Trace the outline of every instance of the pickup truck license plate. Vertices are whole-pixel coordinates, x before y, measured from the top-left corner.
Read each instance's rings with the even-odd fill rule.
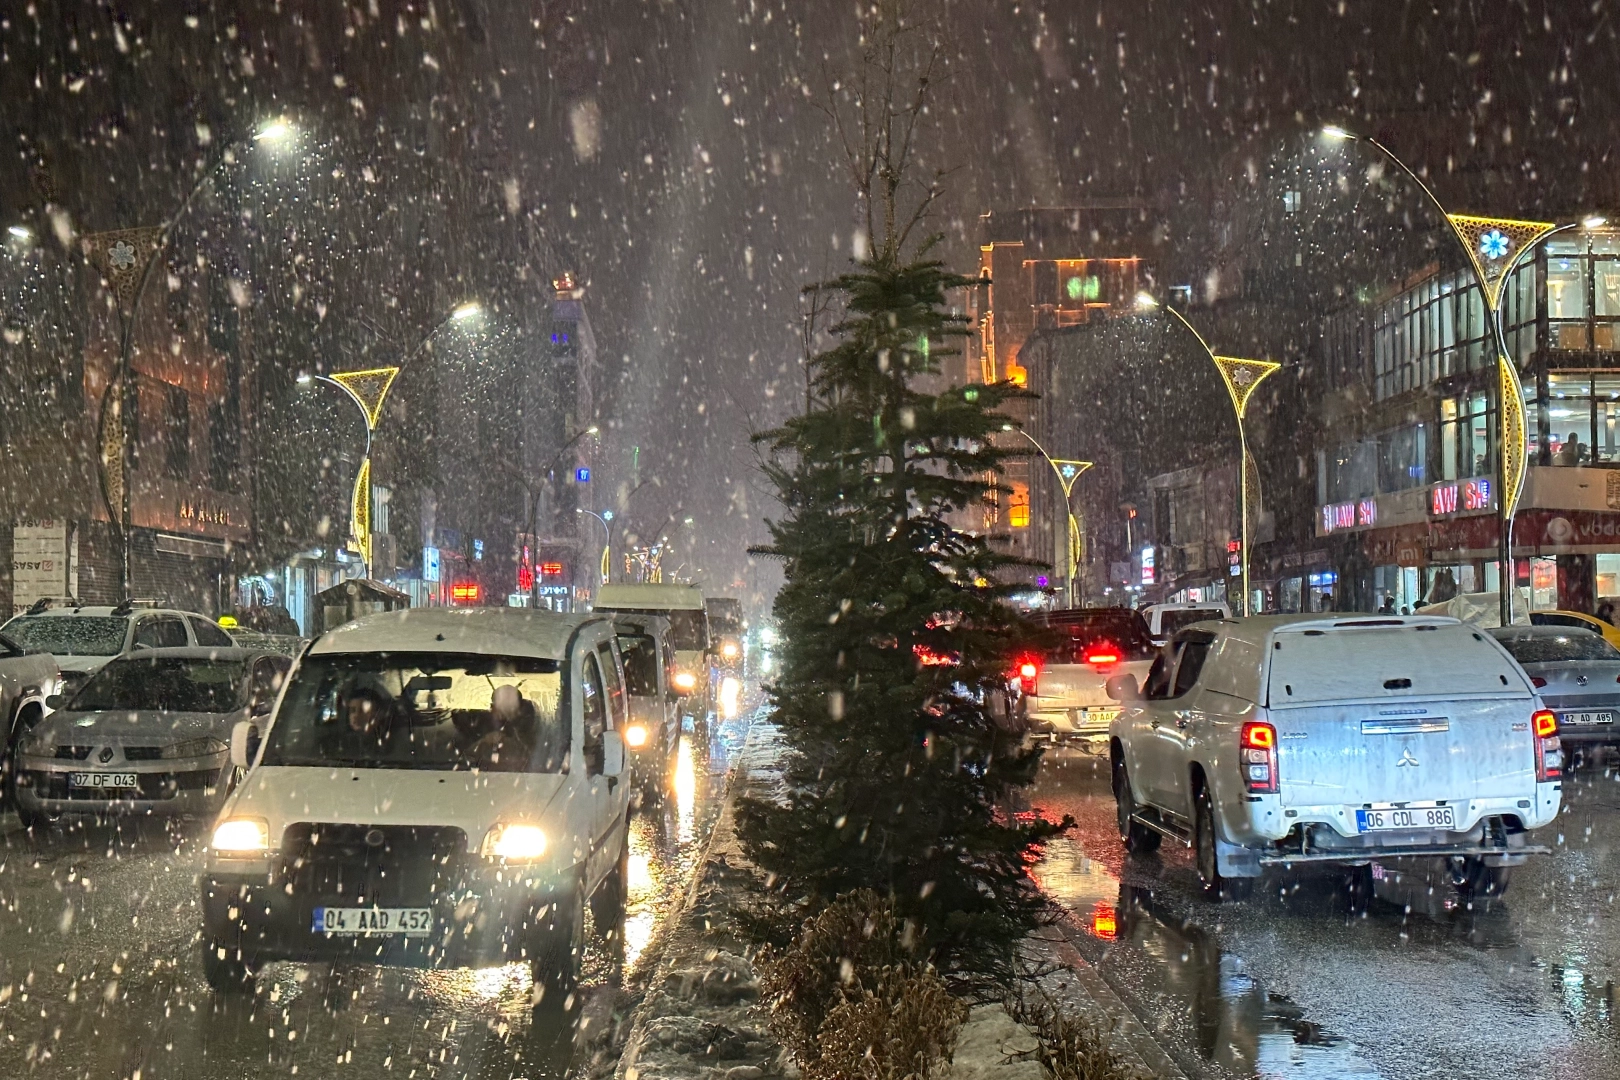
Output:
[[[386,935],[427,936],[433,927],[432,908],[375,908],[316,907],[313,911],[312,932],[330,935]]]
[[[76,788],[138,788],[137,774],[126,773],[75,772],[69,774],[69,786]]]
[[[1356,811],[1358,832],[1364,832],[1413,829],[1455,829],[1454,808],[1449,806],[1400,809],[1380,809],[1370,810],[1360,809]]]
[[[1614,711],[1582,711],[1580,712],[1567,712],[1559,714],[1559,723],[1564,724],[1574,724],[1578,725],[1591,724],[1614,724],[1615,715]]]

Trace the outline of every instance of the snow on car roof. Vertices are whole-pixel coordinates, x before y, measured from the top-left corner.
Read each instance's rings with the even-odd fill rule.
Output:
[[[1320,631],[1426,626],[1446,626],[1461,625],[1459,620],[1446,616],[1388,616],[1365,613],[1344,612],[1282,613],[1210,621],[1226,627],[1226,635],[1262,644],[1273,633],[1311,630]]]
[[[612,631],[610,620],[598,615],[567,615],[540,610],[513,608],[416,608],[368,616],[342,625],[321,635],[310,648],[312,654],[390,651],[417,652],[459,652],[558,659],[564,658],[570,638],[579,627],[594,621],[602,622]]]

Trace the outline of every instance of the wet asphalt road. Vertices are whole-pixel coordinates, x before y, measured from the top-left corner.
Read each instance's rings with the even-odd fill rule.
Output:
[[[276,964],[260,975],[254,997],[235,1000],[212,995],[203,980],[199,956],[198,884],[204,824],[171,831],[162,825],[69,827],[39,841],[23,832],[9,813],[0,818],[0,1076],[134,1080],[199,1080],[264,1076],[387,1078],[540,1077],[589,1070],[641,973],[638,962],[687,882],[715,811],[729,754],[739,745],[742,724],[722,724],[708,754],[684,742],[671,796],[631,818],[630,895],[620,946],[592,936],[578,1030],[531,1006],[531,981],[525,966],[434,972]]]
[[[1620,1044],[1615,1017],[1620,969],[1620,924],[1615,907],[1620,885],[1620,777],[1614,769],[1582,772],[1566,783],[1564,814],[1540,838],[1556,851],[1517,870],[1506,895],[1483,910],[1469,910],[1446,885],[1404,880],[1385,884],[1365,912],[1352,911],[1338,873],[1322,869],[1267,876],[1251,901],[1217,906],[1199,899],[1190,853],[1167,841],[1158,856],[1128,859],[1119,842],[1105,761],[1068,750],[1048,753],[1031,802],[1049,815],[1073,814],[1080,826],[1050,847],[1036,875],[1073,916],[1071,938],[1189,1075],[1317,1078],[1523,1077],[1620,1078]]]

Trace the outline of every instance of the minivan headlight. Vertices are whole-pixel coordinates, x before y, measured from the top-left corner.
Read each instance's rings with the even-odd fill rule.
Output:
[[[692,673],[683,671],[676,674],[673,680],[674,686],[679,690],[683,692],[690,692],[695,689],[697,682],[696,676]]]
[[[547,838],[540,827],[531,824],[517,823],[500,823],[490,830],[483,843],[483,854],[489,858],[510,862],[536,861],[544,855],[547,847]]]
[[[222,854],[240,856],[257,854],[267,851],[269,847],[269,833],[267,821],[257,818],[233,818],[221,822],[215,827],[210,844],[212,849]]]
[[[625,744],[632,749],[640,749],[648,743],[648,728],[643,724],[638,722],[628,725],[624,730],[623,735]]]

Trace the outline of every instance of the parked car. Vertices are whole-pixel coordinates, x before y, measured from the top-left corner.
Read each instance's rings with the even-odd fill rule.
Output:
[[[1112,726],[1110,747],[1120,832],[1128,851],[1150,852],[1167,836],[1194,848],[1200,885],[1207,896],[1239,895],[1267,867],[1325,863],[1356,867],[1369,876],[1372,861],[1442,859],[1457,890],[1469,896],[1500,895],[1513,867],[1547,848],[1530,843],[1530,832],[1554,821],[1560,805],[1562,758],[1557,717],[1542,705],[1529,678],[1501,645],[1486,633],[1448,618],[1343,616],[1266,615],[1183,629],[1155,662],[1140,692],[1129,674],[1112,679],[1110,690],[1127,704]]]
[[[1107,679],[1123,673],[1144,679],[1156,652],[1140,613],[1126,608],[1107,608],[1059,610],[1038,617],[1036,621],[1057,636],[1056,644],[1020,662],[1019,675],[1024,697],[1023,708],[1029,730],[1052,739],[1099,746],[1106,743],[1110,724],[1121,709],[1106,693]]]
[[[58,607],[36,606],[8,621],[0,631],[27,650],[51,654],[59,666],[64,684],[60,692],[68,698],[112,657],[139,648],[236,647],[236,642],[213,619],[198,613],[132,601],[115,606],[70,605]]]
[[[667,620],[659,616],[619,616],[613,619],[624,664],[630,718],[623,735],[630,752],[636,783],[644,799],[650,802],[662,797],[673,778],[681,731],[680,694],[671,683],[677,668]]]
[[[287,657],[236,649],[187,647],[142,650],[113,659],[90,678],[67,702],[54,695],[46,702],[57,711],[32,726],[18,741],[12,795],[20,821],[26,828],[40,830],[61,816],[126,814],[212,817],[221,807],[236,775],[228,760],[228,741],[235,722],[266,713],[291,663]]]
[[[1620,651],[1602,636],[1584,628],[1553,625],[1497,628],[1489,631],[1521,665],[1536,688],[1545,707],[1555,712],[1561,739],[1568,759],[1595,748],[1620,745],[1617,721],[1620,717]]]
[[[1223,601],[1207,602],[1166,603],[1149,605],[1139,609],[1148,627],[1149,634],[1156,644],[1162,645],[1181,629],[1194,623],[1206,621],[1217,621],[1231,617],[1230,607]]]
[[[45,717],[50,707],[47,702],[62,692],[62,680],[56,660],[46,652],[28,649],[0,631],[0,721],[4,721],[4,741],[0,743],[0,790],[9,793],[15,765],[15,745]]]
[[[1562,610],[1532,611],[1528,616],[1530,625],[1574,629],[1584,629],[1600,636],[1612,645],[1620,649],[1620,628],[1594,616],[1582,612]]]
[[[580,973],[587,901],[600,928],[616,926],[623,916],[629,794],[623,733],[630,717],[615,631],[610,618],[522,609],[433,609],[374,614],[323,633],[297,661],[261,739],[257,723],[239,723],[231,736],[231,761],[252,768],[218,816],[205,856],[201,881],[204,971],[210,985],[221,992],[245,988],[257,966],[274,959],[450,968],[527,960],[547,1003],[567,1001]]]

